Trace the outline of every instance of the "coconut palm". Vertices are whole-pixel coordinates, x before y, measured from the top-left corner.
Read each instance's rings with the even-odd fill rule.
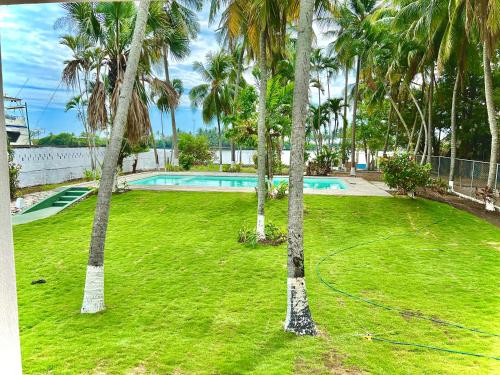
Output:
[[[298,25],[297,48],[295,70],[295,81],[292,114],[292,126],[290,164],[290,178],[288,214],[288,268],[287,291],[287,311],[284,329],[299,335],[316,335],[316,329],[310,313],[306,291],[304,266],[303,193],[304,152],[305,136],[305,125],[309,98],[308,93],[310,62],[310,55],[312,39],[312,21],[314,10],[314,0],[300,0],[300,16]]]
[[[95,313],[101,311],[105,308],[104,299],[104,247],[109,215],[110,201],[116,171],[116,167],[125,132],[129,108],[132,100],[141,51],[146,29],[150,0],[141,0],[135,20],[135,25],[130,49],[126,63],[126,68],[116,105],[116,109],[113,119],[113,126],[110,141],[105,153],[92,232],[82,308],[82,313]]]
[[[195,39],[199,31],[199,24],[196,15],[193,11],[200,11],[202,6],[202,1],[198,0],[184,0],[180,1],[172,0],[166,0],[158,3],[162,8],[168,20],[169,28],[160,28],[157,37],[162,46],[162,53],[165,78],[167,85],[172,85],[170,77],[169,66],[169,59],[173,59],[178,61],[184,59],[190,52],[189,43],[190,39]],[[172,150],[173,156],[171,161],[173,166],[178,166],[179,158],[179,152],[177,138],[177,128],[175,112],[175,108],[169,108],[170,113],[172,130]]]
[[[223,113],[230,113],[231,97],[234,91],[229,81],[229,77],[233,66],[231,56],[222,51],[215,53],[211,52],[207,54],[205,63],[201,62],[194,62],[193,68],[201,77],[206,83],[193,87],[190,92],[189,95],[193,107],[201,107],[202,111],[203,121],[208,124],[216,118],[217,126],[219,149],[219,171],[222,171],[222,145],[221,122],[221,117]]]
[[[500,36],[500,8],[497,0],[464,0],[466,12],[466,30],[469,37],[473,37],[473,28],[476,27],[479,32],[479,36],[482,46],[485,95],[491,138],[490,161],[487,184],[487,188],[494,189],[496,174],[496,166],[498,151],[498,130],[496,117],[497,117],[493,95],[493,80],[492,75],[491,60],[494,55]],[[487,209],[494,210],[494,207],[490,198],[486,203]],[[456,7],[462,6],[461,1],[457,1]]]
[[[370,33],[370,16],[374,14],[378,9],[376,0],[349,0],[344,4],[333,6],[333,13],[336,20],[340,27],[334,48],[342,56],[344,61],[352,61],[354,55],[356,57],[355,74],[356,80],[353,95],[353,100],[351,146],[351,169],[350,174],[355,177],[356,171],[356,162],[355,158],[356,150],[356,121],[359,93],[360,75],[364,56],[370,45],[370,41],[367,37]]]
[[[268,73],[268,67],[274,68],[276,63],[283,58],[286,35],[286,27],[288,22],[297,18],[298,4],[297,0],[289,2],[280,2],[276,0],[255,1],[237,0],[220,1],[214,0],[211,5],[210,14],[210,19],[213,20],[223,4],[227,7],[222,13],[220,27],[229,40],[238,38],[245,37],[249,56],[257,58],[259,73],[259,94],[257,127],[258,131],[258,172],[258,196],[256,232],[259,240],[265,239],[265,218],[264,213],[266,194],[265,168],[266,160],[266,96]]]

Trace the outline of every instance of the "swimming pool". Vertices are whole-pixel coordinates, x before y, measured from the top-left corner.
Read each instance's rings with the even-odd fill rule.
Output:
[[[168,175],[158,175],[129,182],[133,185],[152,185],[175,186],[194,186],[215,187],[238,188],[255,188],[257,185],[257,176],[217,176],[195,175]],[[347,189],[345,185],[340,179],[334,178],[318,178],[304,177],[304,188],[315,189],[323,189],[342,190]],[[275,185],[282,181],[288,181],[288,177],[276,176],[273,180]]]

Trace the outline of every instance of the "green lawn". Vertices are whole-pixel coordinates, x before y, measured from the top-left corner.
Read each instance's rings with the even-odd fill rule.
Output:
[[[500,230],[469,214],[438,203],[418,199],[306,196],[305,234],[306,272],[311,309],[321,333],[318,337],[296,337],[282,331],[286,308],[286,246],[249,248],[236,242],[238,229],[244,224],[253,225],[256,212],[256,194],[164,192],[134,192],[113,196],[105,259],[107,312],[95,315],[79,315],[81,303],[95,196],[49,219],[15,227],[15,237],[23,363],[25,374],[243,374],[313,374],[344,373],[407,374],[480,374],[499,373],[499,361],[365,340],[362,335],[370,333],[379,337],[495,356],[500,356],[500,339],[418,319],[411,315],[423,314],[492,332],[500,332],[500,305],[498,276],[500,272]],[[359,302],[331,290],[319,281],[314,268],[323,256],[345,247],[379,238],[392,233],[401,235],[388,240],[365,244],[326,259],[320,266],[321,276],[342,290],[411,312],[402,314]],[[266,215],[285,229],[287,206],[286,200],[268,202]],[[31,280],[45,278],[46,284],[30,285]]]

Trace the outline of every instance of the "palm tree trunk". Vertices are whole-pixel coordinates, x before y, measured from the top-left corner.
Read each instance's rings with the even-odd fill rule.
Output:
[[[0,366],[5,374],[11,374],[18,375],[22,374],[18,318],[15,265],[14,258],[14,248],[12,232],[10,205],[10,193],[8,160],[7,139],[5,120],[1,55],[0,51],[0,244],[0,349]]]
[[[343,124],[342,147],[342,164],[344,168],[347,162],[346,148],[347,130],[348,121],[347,118],[347,114],[348,92],[348,66],[346,63],[345,67],[345,71],[344,94],[344,109]]]
[[[321,151],[322,147],[321,127],[321,85],[320,78],[319,67],[317,71],[318,91],[318,123],[317,123],[319,135],[318,138],[320,142],[319,148]]]
[[[427,143],[428,139],[427,134],[427,125],[425,119],[425,117],[417,101],[412,92],[410,87],[408,87],[408,91],[414,103],[421,118],[422,124],[422,126],[424,130],[424,136],[425,142],[423,155],[421,160],[421,164],[424,164],[426,159]],[[419,134],[419,138],[417,144],[417,148],[419,147],[420,143],[420,132]]]
[[[453,192],[454,184],[454,176],[456,156],[456,107],[460,77],[460,72],[457,66],[457,72],[454,86],[453,90],[451,111],[450,128],[451,133],[450,140],[450,160],[449,183],[449,189]]]
[[[355,156],[356,148],[356,120],[359,86],[360,73],[361,63],[361,56],[357,56],[356,73],[356,83],[354,95],[353,110],[352,131],[351,140],[352,138],[351,153],[351,163],[350,176],[356,176],[356,154]]]
[[[171,162],[173,166],[179,166],[179,153],[177,137],[177,132],[175,112],[175,106],[170,106],[171,121],[172,127],[172,152],[173,156]],[[166,83],[170,85],[171,84],[169,74],[168,51],[167,45],[163,45],[163,59],[165,75],[166,79]]]
[[[287,312],[284,327],[285,331],[293,332],[298,335],[316,335],[316,330],[308,304],[305,281],[304,262],[303,223],[303,186],[305,131],[305,126],[308,104],[308,88],[310,64],[309,60],[312,38],[312,21],[314,6],[314,0],[301,0],[296,53],[295,82],[293,97],[291,146],[290,161],[290,179],[288,213],[288,249]]]
[[[160,111],[161,128],[162,142],[163,154],[163,158],[164,166],[163,166],[165,173],[166,171],[167,159],[166,152],[165,137],[164,132],[163,113],[164,112]]]
[[[419,151],[421,140],[422,136],[423,124],[421,124],[418,135],[416,145],[414,151],[414,158],[416,159],[418,151]]]
[[[116,169],[131,99],[141,51],[144,38],[150,0],[141,0],[138,11],[131,45],[124,78],[119,97],[117,109],[114,120],[110,141],[105,154],[93,225],[82,308],[81,313],[94,313],[104,310],[104,248],[109,216],[110,203]]]
[[[410,135],[408,140],[407,149],[407,153],[411,153],[412,151],[413,142],[414,134],[416,128],[417,120],[417,116],[415,116]]]
[[[410,148],[411,146],[411,135],[408,127],[405,120],[404,119],[400,112],[398,107],[392,98],[392,97],[389,96],[390,103],[391,103],[405,129],[405,131],[409,140]]]
[[[259,240],[265,239],[265,218],[264,214],[266,194],[266,184],[265,177],[266,173],[265,168],[266,152],[265,148],[266,118],[266,103],[267,81],[266,45],[266,35],[264,30],[260,33],[259,48],[259,66],[261,74],[259,88],[258,119],[258,197],[257,218],[256,233]]]
[[[218,140],[219,158],[219,172],[221,172],[223,171],[222,152],[222,139],[221,135],[220,118],[218,107],[216,111],[217,115],[216,117],[217,119]]]
[[[388,120],[387,130],[384,143],[383,152],[383,157],[387,157],[387,152],[389,140],[390,131],[391,127],[392,111],[392,106],[389,111]]]
[[[234,93],[234,97],[233,100],[235,106],[238,98],[241,79],[242,71],[242,61],[244,54],[244,48],[241,48],[241,52],[239,56],[238,57],[239,59],[237,65],[237,73]],[[236,150],[235,145],[233,140],[231,140],[231,166],[234,166],[236,162]],[[240,163],[241,165],[241,160]]]
[[[431,160],[433,147],[432,143],[433,139],[432,113],[433,101],[434,83],[435,79],[434,74],[434,65],[432,65],[431,69],[429,89],[428,102],[428,116],[427,147],[428,147],[427,152],[427,163],[431,163]]]
[[[333,137],[334,133],[332,133],[331,120],[331,111],[328,111],[328,124],[329,130],[328,128],[329,134],[329,148],[332,149],[333,143]],[[330,96],[330,74],[327,70],[327,96],[328,102],[329,104]],[[338,124],[335,124],[335,128],[336,126]],[[336,131],[337,130],[333,131],[336,132]]]
[[[486,40],[483,44],[483,64],[484,74],[485,94],[491,138],[490,162],[487,185],[490,189],[495,189],[496,168],[498,149],[498,129],[496,121],[496,115],[495,106],[493,98],[493,86],[491,65],[490,61],[491,51],[490,45]]]

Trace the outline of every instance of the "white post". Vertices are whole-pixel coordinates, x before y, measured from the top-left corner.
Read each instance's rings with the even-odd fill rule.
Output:
[[[0,49],[0,373],[17,375],[22,373],[18,318],[14,253],[10,207],[10,190],[8,165],[7,136],[5,121],[1,56],[1,46]]]

